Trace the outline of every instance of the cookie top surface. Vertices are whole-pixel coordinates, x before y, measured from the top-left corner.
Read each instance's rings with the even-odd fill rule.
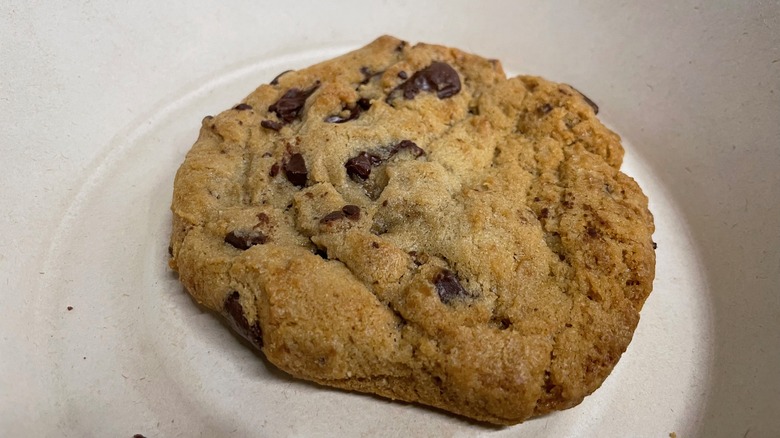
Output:
[[[259,88],[232,109],[203,120],[200,136],[175,176],[171,265],[196,301],[227,316],[277,366],[295,376],[323,384],[432,405],[482,421],[511,425],[532,416],[575,405],[601,385],[629,343],[654,277],[653,221],[644,195],[633,180],[619,171],[623,153],[619,137],[597,121],[595,104],[572,87],[528,76],[507,79],[499,62],[440,46],[408,43],[383,36],[366,47],[300,71],[287,72]]]

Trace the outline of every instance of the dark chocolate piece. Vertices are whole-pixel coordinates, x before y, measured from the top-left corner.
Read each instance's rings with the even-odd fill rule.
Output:
[[[284,168],[287,179],[294,185],[300,187],[304,187],[306,183],[308,174],[304,158],[301,154],[297,153],[292,155],[288,161],[284,164]]]
[[[319,87],[319,82],[306,90],[301,90],[297,88],[291,88],[276,102],[270,106],[269,105],[268,111],[274,112],[284,123],[289,123],[299,117],[300,113],[304,106],[307,98]]]
[[[345,165],[348,174],[352,179],[358,178],[364,180],[368,178],[371,172],[371,167],[374,162],[381,162],[381,160],[377,161],[378,157],[370,155],[365,152],[360,152],[357,156],[349,159]]]
[[[268,120],[262,120],[260,124],[263,128],[270,129],[275,131],[279,131],[282,127],[282,123],[276,121]]]
[[[552,111],[553,107],[550,103],[546,103],[544,104],[538,108],[538,112],[542,115],[545,115]]]
[[[360,217],[360,213],[361,211],[359,206],[349,204],[344,206],[341,210],[347,219],[354,220],[358,220]]]
[[[363,74],[364,78],[360,83],[362,85],[367,84],[371,79],[373,75],[369,68],[364,66],[360,68],[360,72]]]
[[[268,241],[268,237],[261,232],[256,230],[252,231],[235,230],[230,232],[225,236],[224,241],[234,247],[241,250],[246,250],[253,246],[266,243]]]
[[[245,103],[242,103],[237,105],[232,109],[240,111],[249,110],[253,109],[253,107],[252,106]]]
[[[588,105],[591,106],[594,111],[594,114],[598,114],[599,110],[599,108],[597,104],[587,96],[583,93],[577,89],[571,86],[570,86],[572,89],[582,96]]]
[[[263,344],[261,328],[257,322],[254,325],[250,326],[243,312],[243,308],[239,300],[240,296],[238,292],[234,291],[229,295],[224,304],[225,313],[232,321],[237,332],[246,338],[259,348],[262,348]]]
[[[427,91],[436,92],[438,98],[442,99],[450,97],[458,93],[461,89],[461,82],[457,71],[448,64],[443,62],[434,61],[427,67],[419,71],[415,72],[411,78],[397,87],[396,90],[401,90],[405,99],[412,99],[422,91]]]
[[[341,110],[344,111],[345,110],[349,112],[349,115],[345,117],[340,115],[332,115],[325,118],[324,121],[328,123],[342,123],[356,119],[357,119],[362,112],[367,110],[372,106],[369,100],[364,98],[360,98],[352,107],[345,107]]]
[[[471,296],[461,285],[455,273],[447,269],[444,269],[436,275],[433,282],[440,299],[444,304],[448,304],[457,299]]]
[[[415,143],[409,140],[403,140],[396,145],[395,145],[391,151],[391,155],[393,155],[404,150],[409,151],[415,158],[424,155],[426,152]]]
[[[270,85],[278,85],[278,82],[281,77],[286,74],[295,70],[287,70],[285,71],[284,71],[279,74],[270,81]]]
[[[334,211],[330,213],[329,213],[320,219],[320,223],[325,224],[339,220],[343,219],[346,217],[343,211]]]

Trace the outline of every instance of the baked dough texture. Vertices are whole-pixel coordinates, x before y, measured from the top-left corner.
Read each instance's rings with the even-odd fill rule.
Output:
[[[175,176],[170,264],[194,300],[223,315],[277,367],[296,377],[325,385],[433,406],[477,420],[506,425],[576,405],[601,385],[629,344],[654,278],[653,219],[639,185],[619,170],[624,153],[619,137],[596,119],[597,106],[573,87],[530,76],[506,77],[499,62],[442,46],[408,43],[386,35],[355,51],[299,71],[287,72],[258,88],[233,108],[203,120],[200,135]]]

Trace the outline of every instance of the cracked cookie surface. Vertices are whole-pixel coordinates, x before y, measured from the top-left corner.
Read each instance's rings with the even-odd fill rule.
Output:
[[[653,218],[638,184],[619,170],[624,153],[618,136],[598,122],[596,104],[572,87],[528,75],[507,79],[499,62],[441,46],[406,43],[386,35],[363,48],[303,70],[286,72],[259,88],[232,109],[204,119],[198,139],[175,177],[170,265],[196,301],[224,316],[277,366],[291,375],[326,385],[430,405],[482,421],[512,425],[530,417],[574,406],[601,385],[628,345],[654,280]]]

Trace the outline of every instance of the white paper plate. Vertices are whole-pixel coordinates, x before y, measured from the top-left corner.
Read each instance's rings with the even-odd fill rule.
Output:
[[[89,2],[51,11],[42,6],[6,5],[0,33],[3,59],[11,59],[0,71],[0,110],[8,128],[2,136],[4,182],[13,190],[1,199],[3,289],[0,349],[0,435],[7,436],[313,436],[669,436],[780,436],[780,381],[780,189],[780,64],[777,5],[730,11],[689,4],[670,6],[556,5],[450,2],[369,7],[366,3],[273,5],[235,4],[225,9],[204,3],[184,8],[149,4],[97,9]],[[635,177],[650,198],[657,225],[657,278],[632,344],[602,388],[577,407],[508,428],[490,428],[428,408],[324,388],[291,379],[263,360],[190,300],[166,265],[173,174],[197,135],[200,119],[229,107],[282,70],[302,67],[366,43],[381,33],[460,47],[501,59],[509,71],[537,74],[576,85],[601,105],[601,118],[624,137],[627,153],[624,171]]]

